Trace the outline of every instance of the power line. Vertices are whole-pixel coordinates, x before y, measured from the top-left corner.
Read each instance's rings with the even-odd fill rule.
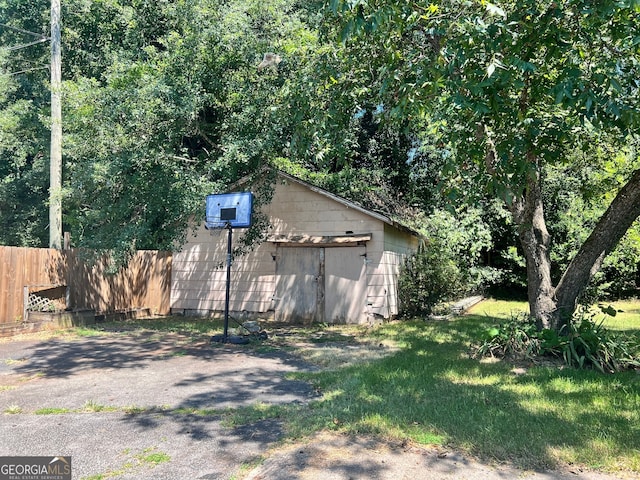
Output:
[[[12,51],[17,50],[24,48],[25,48],[38,44],[48,41],[49,41],[49,38],[41,38],[41,39],[25,44],[9,47],[5,47],[8,51]]]
[[[0,26],[22,33],[34,36],[44,40],[49,40],[50,38],[45,35],[36,33],[16,27],[11,26],[0,22]]]
[[[7,73],[0,73],[0,76],[11,76],[38,70],[46,69],[50,69],[50,65],[44,65],[46,66],[34,67],[18,71]]]
[[[51,37],[41,34],[36,33],[16,27],[11,26],[0,22],[0,26],[17,32],[32,36],[37,37],[37,40],[24,44],[8,47],[4,47],[8,51],[13,51],[25,48],[45,42],[51,40]]]

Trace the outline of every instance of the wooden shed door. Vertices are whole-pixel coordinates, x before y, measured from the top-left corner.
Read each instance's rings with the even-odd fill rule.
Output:
[[[367,298],[367,283],[365,259],[366,248],[358,247],[326,248],[325,277],[325,322],[342,324],[347,323],[361,323],[367,320],[366,302]]]
[[[324,248],[296,247],[278,247],[276,261],[276,302],[275,317],[277,321],[296,323],[324,322]]]

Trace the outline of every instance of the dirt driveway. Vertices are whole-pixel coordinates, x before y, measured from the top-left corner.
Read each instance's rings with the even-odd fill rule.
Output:
[[[613,477],[577,472],[524,472],[510,468],[484,465],[449,451],[423,449],[415,446],[384,444],[368,438],[354,438],[325,433],[294,445],[282,444],[284,433],[278,420],[264,420],[238,427],[224,423],[224,410],[263,403],[272,405],[309,402],[317,395],[309,384],[287,378],[288,373],[315,369],[312,365],[281,351],[260,353],[241,346],[194,343],[187,337],[175,334],[123,333],[96,337],[0,342],[0,456],[71,455],[74,479],[225,479],[238,478],[281,480],[321,478],[325,480],[428,478],[457,479],[500,479],[522,477],[533,479],[609,479]]]

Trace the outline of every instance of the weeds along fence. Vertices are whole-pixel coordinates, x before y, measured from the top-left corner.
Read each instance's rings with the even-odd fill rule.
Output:
[[[154,314],[167,314],[170,309],[171,266],[171,253],[158,251],[138,251],[127,266],[113,273],[109,271],[110,263],[108,256],[97,257],[81,251],[0,246],[0,327],[7,327],[25,322],[29,310],[39,311],[56,310],[78,311],[87,310],[100,314],[145,309]]]

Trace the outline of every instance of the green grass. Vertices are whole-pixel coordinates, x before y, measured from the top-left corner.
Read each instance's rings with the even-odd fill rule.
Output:
[[[3,363],[7,365],[17,365],[25,363],[28,360],[24,358],[20,359],[7,359],[3,360]]]
[[[39,409],[34,412],[37,415],[59,415],[66,414],[71,412],[71,410],[67,408],[53,407],[44,407]]]
[[[97,333],[106,334],[153,332],[163,334],[174,333],[196,337],[205,337],[223,330],[223,322],[221,319],[171,316],[159,318],[130,320],[117,322],[111,322],[101,323],[86,327],[81,330],[76,330],[79,335],[87,336],[91,336]]]
[[[608,317],[605,321],[605,325],[612,330],[623,330],[629,332],[640,332],[640,300],[627,300],[625,301],[612,302],[611,304],[618,312],[615,317]],[[609,305],[606,302],[605,305]]]
[[[122,453],[124,458],[124,462],[120,468],[82,478],[82,480],[105,480],[110,478],[122,476],[134,472],[146,472],[146,477],[153,478],[153,475],[147,470],[160,464],[170,462],[171,458],[169,455],[159,450],[155,447],[149,447],[134,455],[129,447],[124,449]]]
[[[167,454],[160,451],[156,451],[155,447],[144,449],[141,453],[134,456],[138,461],[140,465],[150,465],[155,466],[164,463],[169,462],[172,458]]]
[[[3,413],[8,414],[18,414],[22,413],[22,409],[20,406],[16,405],[11,405],[6,408],[5,409]]]
[[[104,412],[102,411],[109,412],[118,411],[119,409],[118,407],[110,406],[106,406],[98,403],[93,400],[87,400],[80,411],[83,412],[91,412],[95,413],[100,412]]]
[[[127,412],[129,407],[122,408],[122,407],[107,406],[99,404],[92,400],[87,400],[81,408],[72,409],[61,407],[45,407],[35,410],[33,414],[40,415],[62,415],[72,413],[86,413],[109,412],[113,412],[122,410]]]
[[[640,299],[611,302],[602,302],[603,306],[612,306],[617,310],[617,314],[613,317],[601,313],[597,306],[592,307],[595,312],[598,320],[603,320],[606,327],[615,330],[627,331],[631,333],[640,331]],[[529,309],[526,301],[512,301],[488,299],[476,305],[467,312],[472,315],[491,317],[497,319],[507,319],[515,315],[522,313],[528,313]]]
[[[502,314],[462,316],[450,321],[391,323],[368,334],[395,343],[399,349],[382,359],[333,370],[295,375],[311,382],[322,394],[322,398],[306,406],[271,407],[262,405],[234,412],[232,422],[252,422],[259,418],[279,417],[283,420],[291,437],[302,437],[321,430],[371,434],[394,439],[409,439],[420,444],[448,446],[487,460],[509,461],[523,468],[554,468],[572,464],[605,471],[640,471],[640,376],[635,371],[609,375],[554,366],[527,366],[517,371],[508,362],[486,363],[470,358],[470,349],[486,327],[510,315],[511,304]]]
[[[306,329],[246,347],[259,350],[264,348],[281,349],[299,353],[312,362],[318,359],[308,353],[313,346],[329,350],[344,343],[353,348],[354,342],[393,346],[385,356],[328,366],[322,363],[322,371],[293,375],[312,383],[322,397],[310,404],[277,406],[261,404],[229,411],[202,411],[203,415],[222,415],[227,426],[252,423],[269,417],[282,420],[291,439],[301,438],[322,430],[370,434],[391,439],[407,439],[421,444],[447,446],[489,461],[508,462],[529,469],[555,468],[570,464],[610,472],[640,472],[640,376],[635,371],[604,375],[597,372],[552,366],[518,365],[519,369],[504,361],[490,363],[472,359],[470,352],[486,328],[527,309],[526,302],[486,301],[472,308],[470,314],[447,321],[394,322],[369,330],[346,326]],[[98,327],[107,332],[156,332],[161,335],[174,332],[199,338],[221,330],[221,321],[201,319],[191,320],[178,317],[159,320],[134,321]],[[640,329],[640,302],[616,302],[613,307],[624,311],[604,321],[608,327],[636,334]],[[136,465],[169,461],[162,455],[143,452],[144,456],[133,456]]]
[[[473,315],[490,317],[496,319],[507,319],[522,313],[528,313],[529,310],[528,303],[524,301],[511,301],[503,300],[487,299],[475,305],[468,310],[468,314]]]

